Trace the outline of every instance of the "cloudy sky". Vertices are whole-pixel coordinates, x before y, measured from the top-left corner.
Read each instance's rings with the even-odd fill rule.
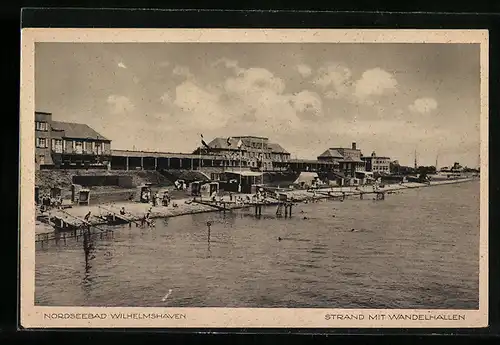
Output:
[[[378,155],[388,155],[404,164],[413,165],[414,150],[417,150],[419,165],[434,165],[438,154],[440,167],[458,161],[467,166],[478,166],[480,104],[479,45],[467,44],[326,44],[182,43],[36,43],[35,70],[35,105],[37,110],[52,112],[54,120],[86,123],[112,140],[112,148],[156,151],[183,152],[194,150],[200,143],[200,133],[208,141],[217,136],[260,135],[279,143],[298,158],[314,158],[329,147],[350,146],[354,141],[366,156],[375,150]]]

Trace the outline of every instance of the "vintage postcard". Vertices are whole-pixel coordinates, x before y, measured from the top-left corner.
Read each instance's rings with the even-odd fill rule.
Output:
[[[487,327],[488,315],[488,31],[475,30],[122,29],[27,29],[22,29],[20,197],[20,326],[25,328],[134,327],[179,328],[423,328]]]

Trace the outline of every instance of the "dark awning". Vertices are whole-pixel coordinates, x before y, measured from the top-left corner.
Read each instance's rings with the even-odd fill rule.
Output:
[[[333,172],[334,175],[341,178],[345,179],[347,178],[343,173],[339,172]]]

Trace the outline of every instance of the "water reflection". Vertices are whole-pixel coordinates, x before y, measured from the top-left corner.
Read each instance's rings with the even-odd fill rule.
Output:
[[[86,294],[89,294],[93,282],[92,275],[92,262],[95,258],[95,242],[92,237],[91,228],[89,227],[83,230],[83,240],[82,242],[85,259],[85,265],[84,276],[82,281],[82,285],[84,289]]]
[[[169,222],[169,218],[161,218],[161,224],[166,227],[168,226]]]

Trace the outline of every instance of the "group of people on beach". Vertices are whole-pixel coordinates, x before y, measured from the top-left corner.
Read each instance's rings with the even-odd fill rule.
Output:
[[[42,194],[39,199],[39,207],[40,211],[42,214],[52,208],[60,208],[62,205],[62,198],[60,197],[52,197],[48,194]]]

